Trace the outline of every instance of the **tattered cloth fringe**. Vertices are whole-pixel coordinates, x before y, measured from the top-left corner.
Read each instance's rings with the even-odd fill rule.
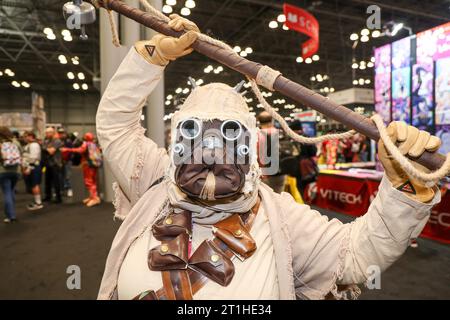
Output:
[[[117,182],[113,182],[112,184],[112,188],[114,193],[114,197],[112,203],[115,209],[114,214],[113,220],[115,221],[117,219],[121,221],[122,221],[126,218],[125,217],[124,215],[121,215],[121,206],[122,204],[121,193],[119,185]]]
[[[145,133],[145,129],[141,127],[140,129],[139,127],[139,132],[136,133],[136,137],[135,140],[137,153],[135,169],[131,178],[134,182],[135,195],[134,193],[135,198],[132,198],[132,203],[134,204],[139,199],[141,195],[139,191],[139,179],[141,175],[143,167],[144,167],[144,155],[142,151],[143,150],[142,146],[144,141]]]
[[[351,232],[353,227],[353,221],[349,227],[341,243],[339,250],[338,260],[338,264],[337,269],[333,275],[332,285],[329,291],[334,299],[341,300],[356,300],[361,293],[360,289],[356,284],[343,286],[339,287],[337,282],[343,278],[344,269],[345,265],[345,258],[350,249]]]

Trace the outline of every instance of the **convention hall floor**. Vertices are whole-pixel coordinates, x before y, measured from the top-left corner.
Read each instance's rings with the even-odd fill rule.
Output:
[[[103,204],[95,208],[86,208],[78,203],[71,203],[66,199],[63,205],[52,204],[38,213],[28,213],[25,208],[29,197],[20,192],[18,196],[18,223],[10,225],[0,224],[0,299],[95,299],[102,275],[104,263],[113,237],[120,223],[114,222],[112,217],[113,207],[109,204]],[[426,240],[419,240],[419,248],[415,249],[409,248],[401,260],[381,276],[381,290],[363,290],[362,299],[450,299],[450,275],[448,271],[450,264],[450,247]],[[66,286],[67,275],[66,270],[69,265],[78,265],[81,269],[81,290],[68,290]],[[348,217],[331,213],[325,213],[346,221]],[[2,209],[4,204],[0,203]]]

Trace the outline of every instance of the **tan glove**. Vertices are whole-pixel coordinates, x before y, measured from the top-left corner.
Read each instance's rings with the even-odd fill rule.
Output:
[[[412,199],[425,203],[431,201],[434,197],[436,188],[430,188],[426,186],[421,182],[416,179],[409,177],[400,166],[398,162],[391,157],[381,139],[378,141],[378,156],[385,170],[386,175],[392,183],[393,187],[403,192]],[[405,122],[397,121],[391,123],[387,128],[387,132],[392,141],[396,144],[400,151],[404,155],[408,155],[412,157],[419,157],[423,152],[428,151],[434,152],[439,149],[441,142],[439,138],[432,136],[426,131],[422,131],[412,126],[408,126]],[[428,169],[414,162],[415,167],[425,172],[429,172]]]
[[[191,46],[197,39],[197,32],[200,32],[196,24],[176,14],[169,15],[171,19],[168,24],[170,27],[176,31],[188,31],[179,38],[176,38],[159,34],[155,35],[150,41],[140,41],[135,44],[135,48],[139,54],[145,58],[148,62],[156,65],[165,66],[171,61],[183,56],[191,53],[193,50]]]

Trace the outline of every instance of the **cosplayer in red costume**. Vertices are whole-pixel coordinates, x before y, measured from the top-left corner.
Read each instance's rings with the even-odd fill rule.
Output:
[[[76,148],[61,148],[62,152],[73,152],[81,154],[82,158],[81,163],[83,171],[83,175],[84,183],[89,193],[89,197],[83,200],[83,202],[87,207],[91,207],[100,204],[101,201],[97,193],[97,183],[96,179],[97,177],[98,165],[96,161],[92,161],[89,150],[90,146],[94,146],[94,149],[97,149],[94,140],[94,135],[88,132],[84,136],[84,142],[80,147]]]

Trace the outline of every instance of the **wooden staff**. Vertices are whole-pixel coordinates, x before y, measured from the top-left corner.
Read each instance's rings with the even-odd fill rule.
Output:
[[[323,96],[305,87],[290,80],[283,76],[279,76],[274,83],[274,89],[282,94],[331,118],[342,123],[348,127],[353,129],[378,142],[380,136],[376,126],[370,119],[334,102]],[[194,50],[248,77],[255,79],[262,65],[244,58],[225,49],[200,40],[198,40],[191,46]],[[162,34],[174,37],[179,37],[185,32],[178,32],[173,30],[164,22],[157,19],[152,15],[139,9],[130,6],[119,0],[111,0],[107,1],[101,0],[97,3],[102,7],[114,11]],[[435,170],[441,167],[445,161],[445,157],[437,152],[433,153],[426,151],[418,158],[411,159],[431,170]]]

